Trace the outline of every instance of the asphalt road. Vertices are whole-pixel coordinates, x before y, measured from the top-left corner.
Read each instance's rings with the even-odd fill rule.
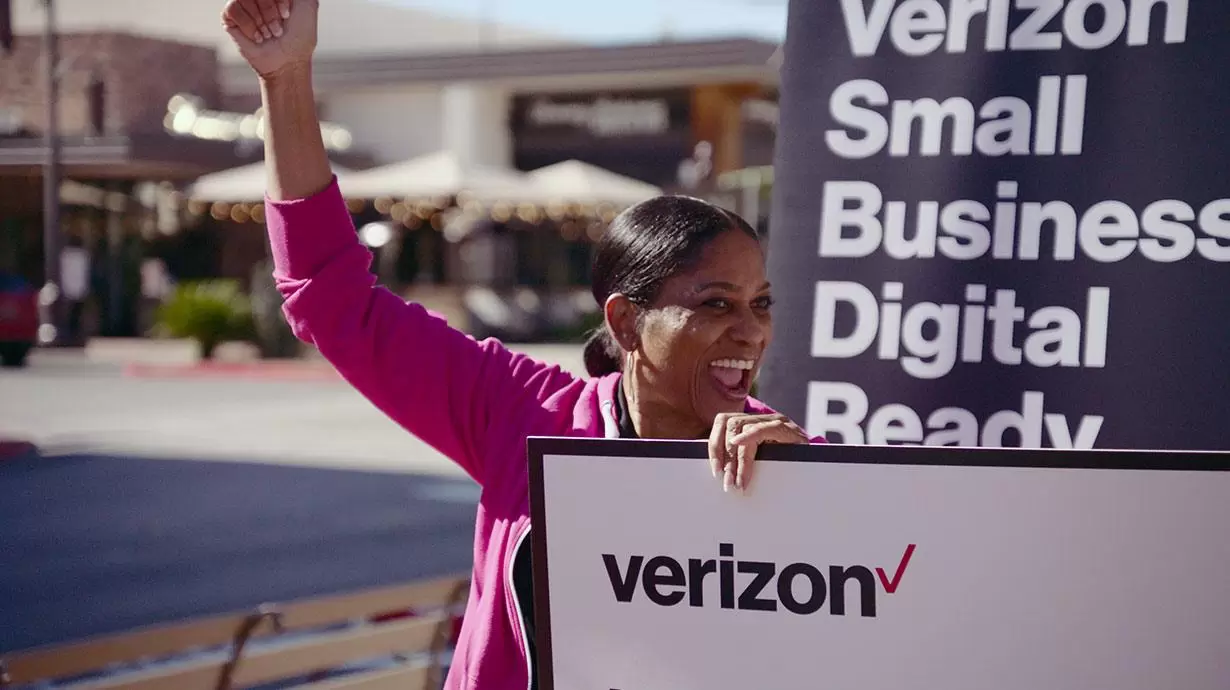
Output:
[[[28,438],[42,447],[37,455],[0,461],[0,653],[180,618],[243,609],[263,602],[375,586],[470,569],[476,486],[451,463],[397,427],[343,383],[219,379],[138,379],[124,376],[119,367],[56,354],[37,358],[28,370],[0,372],[0,438]],[[571,350],[545,351],[545,358],[576,366]]]
[[[0,555],[0,651],[18,649],[190,616],[244,609],[268,601],[361,588],[468,570],[476,492],[470,482],[433,476],[257,464],[127,458],[103,455],[75,454],[24,459],[0,464]]]

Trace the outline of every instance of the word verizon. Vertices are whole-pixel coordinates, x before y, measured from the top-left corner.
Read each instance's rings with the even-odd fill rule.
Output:
[[[914,551],[914,543],[907,546],[891,577],[884,568],[861,566],[829,566],[827,579],[819,567],[806,563],[792,563],[782,566],[774,562],[734,560],[734,544],[722,543],[719,547],[719,559],[689,558],[683,563],[671,556],[661,555],[648,558],[642,555],[631,555],[621,564],[616,554],[602,554],[613,595],[618,602],[628,603],[632,601],[640,584],[647,599],[658,606],[674,607],[686,599],[690,607],[706,606],[706,578],[716,573],[719,608],[776,612],[779,606],[793,613],[803,615],[816,613],[828,602],[831,615],[846,615],[847,586],[856,584],[862,617],[875,617],[877,613],[877,577],[886,594],[894,594],[900,585]]]

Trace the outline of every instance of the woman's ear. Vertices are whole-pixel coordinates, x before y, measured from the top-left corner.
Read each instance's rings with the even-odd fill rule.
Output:
[[[604,305],[604,315],[606,324],[617,344],[626,352],[634,351],[639,344],[639,335],[637,331],[637,307],[624,295],[617,293],[609,296]]]

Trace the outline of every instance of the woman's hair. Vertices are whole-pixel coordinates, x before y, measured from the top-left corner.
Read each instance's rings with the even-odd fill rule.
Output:
[[[759,234],[744,219],[713,204],[688,196],[668,195],[653,198],[630,207],[614,218],[596,246],[592,262],[592,294],[602,310],[610,294],[621,293],[638,306],[646,306],[654,302],[664,281],[676,274],[694,266],[705,246],[727,230],[737,229],[759,241]],[[584,362],[590,376],[603,376],[620,370],[620,350],[604,323],[592,331],[584,349]]]

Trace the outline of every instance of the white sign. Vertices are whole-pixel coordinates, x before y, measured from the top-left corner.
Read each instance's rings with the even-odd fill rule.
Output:
[[[842,446],[775,447],[759,467],[748,494],[723,493],[703,459],[705,443],[551,439],[530,439],[539,676],[543,690],[823,689],[844,690],[1226,690],[1230,677],[1230,454]]]
[[[15,107],[5,106],[0,108],[0,135],[14,135],[22,131],[24,127],[24,119],[22,111]]]
[[[90,254],[86,249],[79,247],[64,247],[61,252],[61,288],[65,297],[70,300],[77,301],[85,299],[89,294],[90,272]]]
[[[542,98],[536,99],[529,110],[529,121],[538,126],[555,126],[562,125],[585,129],[596,135],[604,137],[639,134],[658,134],[668,131],[670,124],[670,114],[668,104],[663,99],[643,99],[599,97],[591,103],[583,102],[557,102]]]

